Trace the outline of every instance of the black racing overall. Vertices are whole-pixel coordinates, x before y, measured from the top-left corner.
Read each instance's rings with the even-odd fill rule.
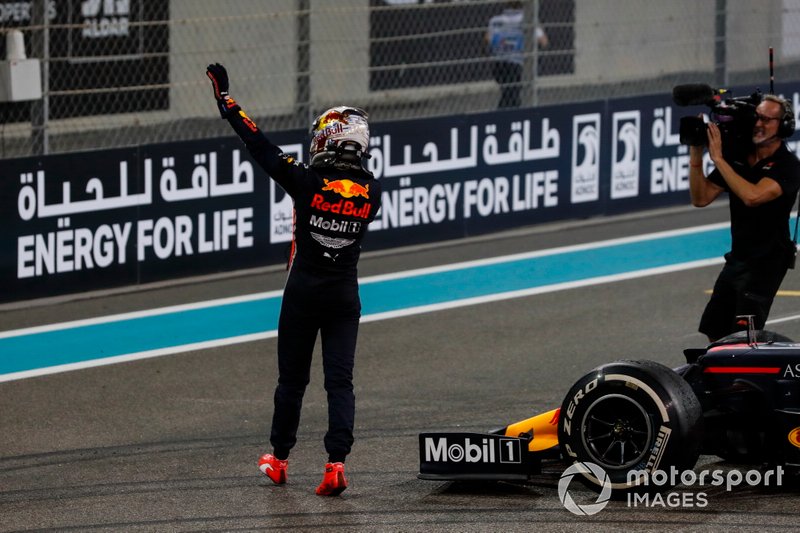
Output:
[[[272,422],[271,443],[277,458],[285,459],[295,444],[304,393],[309,380],[312,354],[318,333],[321,337],[325,388],[328,398],[329,424],[324,443],[331,462],[343,462],[353,443],[354,413],[353,366],[361,307],[357,277],[357,266],[362,240],[369,224],[380,210],[381,184],[367,171],[355,166],[340,168],[336,166],[312,167],[299,163],[271,142],[235,103],[227,118],[254,158],[294,201],[294,235],[289,263],[289,273],[284,292],[279,320],[278,341],[279,380],[274,397],[275,408]]]

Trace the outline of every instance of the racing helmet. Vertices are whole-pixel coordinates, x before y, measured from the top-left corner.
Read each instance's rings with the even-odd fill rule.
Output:
[[[369,143],[369,134],[368,115],[363,109],[349,106],[338,106],[326,110],[315,119],[310,129],[311,141],[309,150],[311,166],[346,166],[362,168],[362,157],[369,157],[366,153]]]

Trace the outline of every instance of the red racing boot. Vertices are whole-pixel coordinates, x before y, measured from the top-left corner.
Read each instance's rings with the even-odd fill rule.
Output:
[[[347,481],[344,472],[344,464],[340,462],[334,463],[327,463],[325,467],[325,471],[323,479],[321,483],[316,490],[316,495],[329,496],[337,496],[347,488]]]
[[[271,479],[276,484],[282,484],[286,483],[287,477],[288,460],[279,460],[273,455],[268,453],[261,456],[258,461],[259,470]]]

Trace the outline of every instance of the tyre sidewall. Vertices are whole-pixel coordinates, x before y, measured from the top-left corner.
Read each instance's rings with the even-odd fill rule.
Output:
[[[619,361],[601,366],[579,379],[567,394],[561,408],[559,424],[559,441],[563,457],[569,462],[592,462],[605,470],[613,490],[617,492],[634,489],[643,483],[643,479],[630,475],[632,471],[651,474],[658,469],[669,474],[674,467],[679,473],[694,466],[700,451],[702,413],[699,403],[690,386],[669,368],[649,361]],[[643,424],[647,424],[647,437],[636,436],[642,447],[627,460],[607,460],[591,443],[587,437],[587,425],[599,411],[608,414],[608,407],[617,405],[629,407],[641,430]],[[584,475],[587,484],[599,490],[604,484],[589,472]]]

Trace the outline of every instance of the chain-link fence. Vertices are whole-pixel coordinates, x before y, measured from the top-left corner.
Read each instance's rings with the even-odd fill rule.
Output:
[[[265,130],[305,127],[318,110],[345,102],[369,109],[373,121],[480,112],[504,105],[526,106],[601,99],[614,96],[668,92],[675,83],[703,82],[718,86],[741,84],[768,86],[768,47],[774,47],[779,81],[796,79],[800,56],[800,0],[671,0],[528,0],[517,2],[494,0],[0,0],[0,59],[0,108],[0,158],[231,135],[227,125],[217,118],[204,68],[211,61],[225,64],[231,76],[231,92]],[[41,80],[27,79],[32,64],[41,70]],[[33,83],[40,83],[42,98],[27,100],[36,93]],[[499,68],[501,61],[516,66]],[[522,22],[513,30],[515,16]]]

